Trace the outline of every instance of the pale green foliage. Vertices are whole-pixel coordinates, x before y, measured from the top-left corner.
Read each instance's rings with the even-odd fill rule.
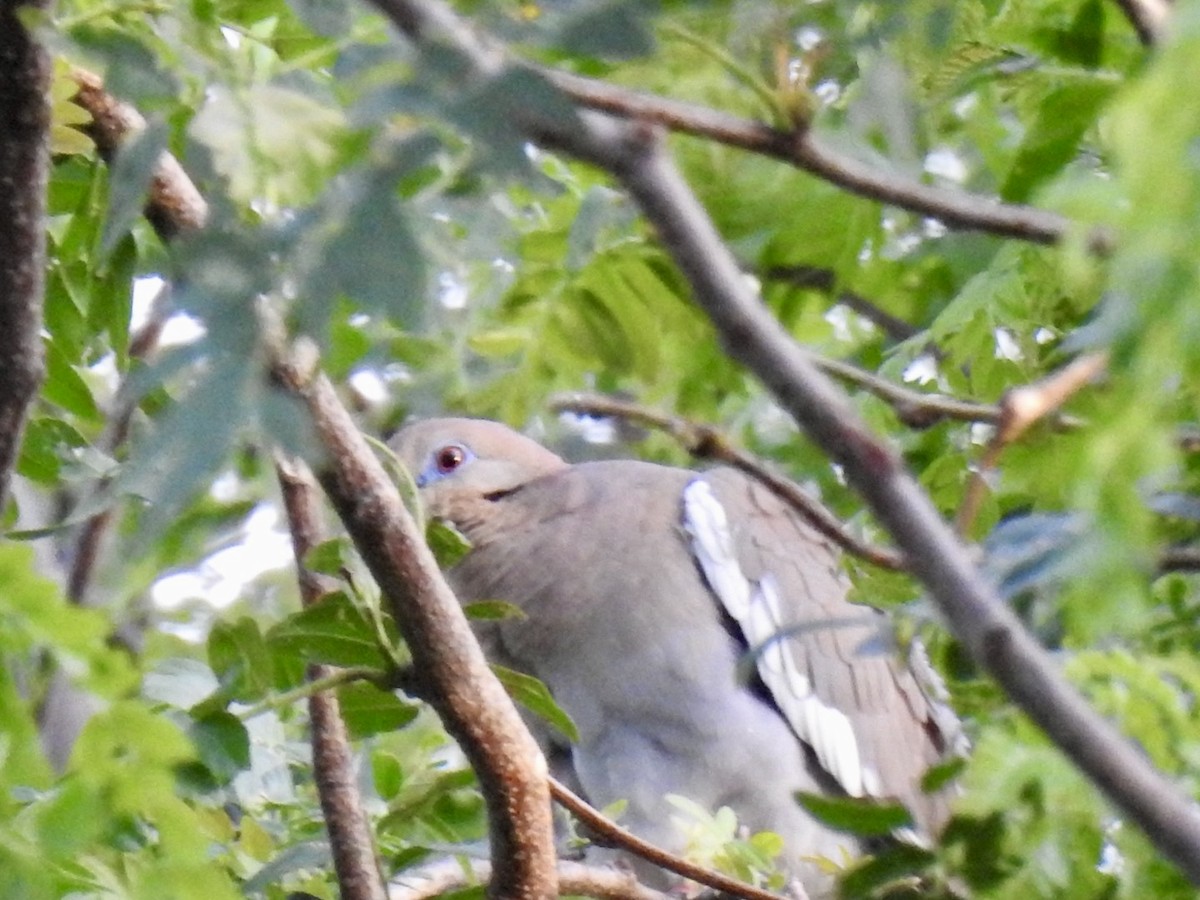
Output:
[[[267,445],[313,450],[303,416],[265,383],[251,298],[264,296],[320,345],[326,370],[338,381],[359,370],[381,373],[392,395],[363,418],[381,432],[408,415],[452,411],[556,428],[544,405],[556,390],[594,388],[716,423],[808,484],[857,529],[884,538],[826,461],[795,432],[760,387],[727,360],[674,265],[623,194],[596,169],[526,147],[511,120],[527,106],[569,122],[571,107],[541,79],[513,71],[490,83],[460,84],[451,57],[413,51],[363,6],[335,1],[231,0],[171,4],[65,0],[41,31],[64,61],[94,68],[153,125],[109,170],[80,133],[64,65],[55,81],[45,385],[26,435],[19,472],[44,491],[70,493],[116,472],[104,499],[132,496],[93,586],[95,609],[69,607],[23,546],[0,547],[0,897],[281,897],[290,889],[335,896],[299,705],[272,702],[303,685],[305,662],[357,666],[384,680],[401,660],[394,628],[344,544],[323,545],[313,560],[342,583],[322,607],[298,613],[290,572],[249,586],[232,610],[149,608],[152,581],[233,540],[248,510],[272,492]],[[917,0],[913,2],[671,3],[650,19],[640,3],[484,2],[459,6],[534,60],[782,125],[806,116],[823,144],[891,174],[1060,210],[1074,223],[1056,248],[933,227],[920,215],[861,198],[782,163],[688,136],[669,139],[685,175],[775,314],[803,344],[899,383],[912,362],[937,345],[939,381],[923,388],[990,403],[1091,348],[1112,349],[1108,376],[1070,401],[1082,429],[1036,428],[1005,453],[972,531],[1000,588],[1087,694],[1193,795],[1200,765],[1200,605],[1192,575],[1154,576],[1155,559],[1169,543],[1196,539],[1198,462],[1177,441],[1196,420],[1200,359],[1200,91],[1200,2],[1178,0],[1169,40],[1149,54],[1109,0]],[[914,873],[954,876],[981,897],[1185,897],[1191,889],[977,671],[931,619],[912,580],[851,563],[858,598],[912,612],[975,742],[956,819],[935,853],[909,848],[882,854],[852,875],[856,895],[879,896]],[[429,713],[369,683],[340,689],[389,873],[484,836],[482,807],[472,779]],[[877,397],[855,389],[854,405],[899,450],[943,513],[958,509],[984,437],[962,422],[911,430]],[[211,205],[210,231],[165,249],[138,216],[153,164],[163,146],[177,154]],[[205,325],[205,337],[136,366],[129,359],[130,278],[155,272],[175,278],[174,305]],[[65,775],[54,775],[38,741],[37,716],[56,671],[94,694],[101,711],[88,724]],[[769,880],[772,836],[742,836],[727,811],[694,815],[705,856],[740,874]],[[111,394],[103,360],[129,379],[140,408],[129,455],[99,449]],[[855,292],[916,330],[900,341],[836,304],[841,292]],[[509,676],[515,691],[569,734],[571,724],[535,684]],[[620,452],[683,463],[681,451],[657,436]],[[149,620],[144,641],[125,651],[105,643],[115,629]],[[785,266],[823,269],[815,288],[779,277]],[[1111,254],[1089,250],[1096,227],[1110,229]],[[172,636],[168,626],[206,635],[203,646]],[[510,615],[501,597],[479,616]]]

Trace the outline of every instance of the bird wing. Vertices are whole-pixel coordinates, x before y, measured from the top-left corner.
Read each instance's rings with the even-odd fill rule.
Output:
[[[945,734],[946,720],[909,669],[897,660],[886,619],[878,610],[847,601],[848,584],[837,550],[770,490],[733,470],[719,469],[695,477],[684,490],[683,523],[693,551],[709,585],[739,629],[754,658],[757,673],[794,732],[810,746],[820,764],[851,797],[896,798],[908,807],[921,831],[935,833],[946,817],[946,796],[924,794],[918,785],[927,768],[943,759],[955,736]]]

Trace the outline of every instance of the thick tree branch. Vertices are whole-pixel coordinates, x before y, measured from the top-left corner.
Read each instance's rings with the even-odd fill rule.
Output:
[[[892,549],[873,546],[853,535],[834,514],[794,482],[776,472],[765,462],[738,448],[716,428],[675,416],[661,414],[636,404],[603,395],[573,393],[552,397],[548,404],[552,410],[588,416],[619,418],[656,428],[670,434],[693,456],[725,463],[761,482],[790,505],[819,532],[849,552],[873,564],[889,570],[904,570],[906,566],[902,558]]]
[[[632,91],[606,83],[555,70],[542,69],[549,80],[584,107],[640,122],[652,122],[674,131],[702,137],[786,162],[861,196],[927,215],[952,228],[975,230],[1042,243],[1054,243],[1063,238],[1068,222],[1057,214],[1025,206],[1006,204],[996,200],[928,185],[878,170],[823,146],[811,130],[805,128],[790,132],[701,106]]]
[[[330,690],[311,695],[308,702],[311,730],[314,777],[330,842],[336,876],[343,900],[386,900],[387,894],[376,856],[372,832],[357,786],[349,737],[336,694]],[[304,565],[304,558],[322,539],[320,516],[319,490],[308,467],[301,462],[276,455],[276,469],[292,538],[302,604],[312,606],[332,587]],[[308,668],[309,681],[316,681],[333,673],[333,666],[310,664]]]
[[[554,846],[545,760],[495,675],[491,672],[462,611],[395,488],[339,400],[330,382],[322,375],[276,351],[271,373],[277,382],[306,405],[326,455],[316,474],[381,590],[409,646],[420,695],[429,700],[474,767],[487,800],[493,869],[489,892],[492,897],[532,900],[557,896]]]
[[[1174,784],[1165,778],[1067,683],[1047,653],[1031,637],[971,561],[971,556],[891,449],[867,429],[844,396],[819,372],[810,355],[798,346],[758,300],[707,215],[663,149],[656,129],[642,121],[630,124],[584,115],[568,128],[559,120],[539,119],[533,111],[523,111],[516,122],[533,140],[584,159],[611,172],[630,192],[693,287],[695,300],[711,318],[728,355],[754,372],[818,445],[844,468],[848,480],[891,533],[970,655],[988,670],[1061,749],[1139,825],[1161,851],[1200,884],[1200,809]],[[410,0],[373,0],[415,42],[457,52],[466,75],[477,78],[498,71],[498,50],[484,51],[476,35],[439,3]]]
[[[46,261],[46,193],[49,174],[50,82],[51,66],[47,52],[36,43],[16,16],[20,6],[46,8],[46,0],[25,4],[11,0],[0,0],[0,509],[5,505],[28,414],[45,374],[41,333]]]

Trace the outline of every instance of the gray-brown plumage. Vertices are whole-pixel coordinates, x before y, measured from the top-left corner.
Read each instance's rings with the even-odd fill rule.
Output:
[[[955,719],[927,696],[910,669],[896,661],[885,620],[876,610],[846,601],[848,585],[835,549],[766,488],[729,469],[699,473],[633,461],[594,462],[571,466],[543,447],[494,422],[448,418],[405,427],[391,443],[416,477],[429,512],[458,526],[474,547],[448,574],[461,601],[504,600],[523,608],[527,618],[482,624],[480,634],[493,659],[542,678],[581,731],[570,755],[579,783],[595,805],[628,801],[621,822],[646,838],[678,852],[684,841],[667,795],[680,794],[711,810],[728,805],[751,830],[773,830],[785,838],[789,867],[812,889],[825,887],[812,856],[841,862],[860,849],[855,838],[817,823],[792,799],[796,790],[898,799],[913,813],[915,835],[933,835],[946,820],[946,797],[922,794],[919,779],[957,740]]]

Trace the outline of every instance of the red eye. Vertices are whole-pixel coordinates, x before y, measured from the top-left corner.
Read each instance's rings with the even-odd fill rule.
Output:
[[[454,471],[466,461],[467,455],[465,450],[461,445],[451,444],[438,449],[435,454],[435,464],[439,474],[448,474]]]

